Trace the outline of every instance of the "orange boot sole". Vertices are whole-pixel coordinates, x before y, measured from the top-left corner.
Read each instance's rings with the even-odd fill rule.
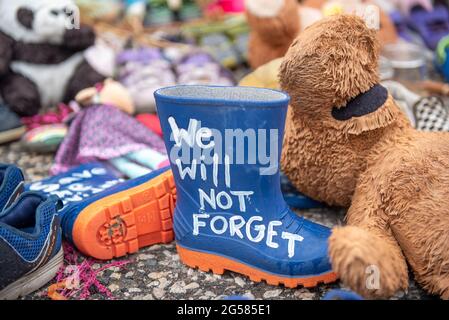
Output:
[[[222,275],[227,270],[247,276],[251,280],[255,282],[260,282],[265,281],[270,285],[283,285],[288,288],[294,288],[301,286],[308,288],[316,287],[318,284],[322,283],[326,284],[334,282],[338,279],[337,275],[333,272],[311,277],[294,278],[277,276],[251,267],[242,263],[216,255],[186,249],[178,245],[177,248],[178,253],[182,262],[188,266],[193,268],[197,268],[202,271],[207,272],[211,271],[215,274]]]
[[[159,176],[147,182],[137,186],[109,196],[90,204],[80,213],[75,222],[72,235],[74,243],[81,252],[97,259],[106,260],[136,252],[141,248],[158,243],[168,243],[174,241],[173,222],[173,215],[176,198],[176,188],[171,170]]]

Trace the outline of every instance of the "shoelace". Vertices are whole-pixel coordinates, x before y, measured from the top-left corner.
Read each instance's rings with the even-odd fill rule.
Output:
[[[99,273],[105,270],[115,267],[122,268],[131,262],[130,260],[122,261],[117,261],[104,265],[96,270],[93,265],[100,262],[90,258],[86,258],[81,262],[82,258],[74,248],[70,244],[63,242],[64,253],[64,265],[58,272],[56,279],[56,283],[52,285],[48,288],[48,296],[54,300],[66,300],[73,298],[85,300],[90,298],[92,289],[96,289],[95,290],[109,299],[115,299],[115,298],[110,290],[98,280]]]

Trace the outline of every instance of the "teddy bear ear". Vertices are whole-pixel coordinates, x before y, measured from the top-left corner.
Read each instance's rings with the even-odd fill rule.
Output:
[[[244,2],[246,11],[255,16],[261,18],[273,18],[277,16],[284,6],[286,0],[245,0]]]

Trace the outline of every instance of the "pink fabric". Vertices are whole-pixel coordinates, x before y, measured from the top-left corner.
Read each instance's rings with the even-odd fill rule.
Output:
[[[224,12],[227,13],[237,13],[245,11],[244,1],[242,0],[219,0],[207,6],[207,11],[210,13],[215,12],[220,9]]]
[[[59,104],[58,108],[58,112],[49,112],[45,114],[22,118],[22,122],[27,126],[28,131],[44,125],[53,124],[59,124],[64,122],[73,111],[70,107],[64,104]]]
[[[166,150],[163,140],[157,135],[134,118],[112,106],[102,105],[97,105],[85,109],[79,112],[76,117],[72,122],[68,133],[60,147],[55,158],[55,163],[51,169],[53,175],[65,172],[72,167],[95,161],[104,161],[123,156],[129,153],[149,148],[166,155]]]

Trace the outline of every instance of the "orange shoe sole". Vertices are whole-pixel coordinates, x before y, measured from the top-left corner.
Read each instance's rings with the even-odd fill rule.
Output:
[[[318,284],[323,283],[328,284],[336,281],[338,278],[334,272],[330,272],[322,275],[302,278],[293,278],[277,276],[259,270],[242,263],[237,262],[226,258],[214,255],[186,249],[178,245],[177,248],[178,253],[182,262],[188,266],[193,268],[197,268],[202,271],[207,272],[211,271],[215,274],[222,275],[227,270],[247,276],[251,280],[255,282],[260,282],[265,281],[270,285],[283,285],[288,288],[294,288],[301,286],[308,288],[316,287]]]
[[[173,214],[176,198],[176,188],[171,170],[159,176],[147,182],[137,186],[109,196],[90,204],[80,213],[75,222],[72,235],[74,243],[81,252],[97,259],[106,260],[136,252],[141,248],[158,243],[168,243],[174,241],[173,222]]]

